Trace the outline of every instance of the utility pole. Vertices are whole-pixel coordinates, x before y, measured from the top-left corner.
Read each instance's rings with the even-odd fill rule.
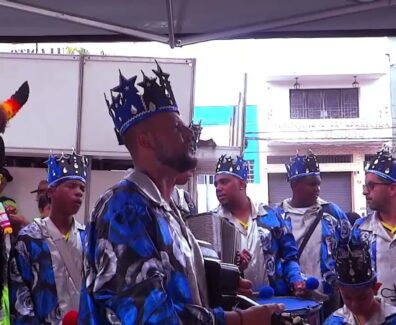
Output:
[[[391,107],[392,127],[392,147],[396,149],[396,37],[389,37],[390,47],[389,59],[390,63],[390,101]]]

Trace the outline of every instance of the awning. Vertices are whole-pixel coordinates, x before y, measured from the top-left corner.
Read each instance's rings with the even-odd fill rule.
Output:
[[[0,0],[0,42],[61,42],[70,41],[77,42],[100,41],[130,41],[149,40],[167,43],[172,47],[181,46],[214,39],[291,37],[370,36],[396,36],[396,0],[300,0],[296,1],[284,0],[121,0],[71,0],[65,1],[43,0],[30,0],[14,1]]]

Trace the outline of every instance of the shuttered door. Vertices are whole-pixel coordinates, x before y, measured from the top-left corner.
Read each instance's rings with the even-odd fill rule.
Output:
[[[290,198],[292,194],[292,193],[289,182],[287,182],[286,175],[285,173],[272,173],[267,175],[269,180],[268,184],[269,188],[269,205],[272,206],[276,206],[286,198]]]
[[[351,182],[351,172],[335,172],[333,173],[321,173],[322,182],[321,187],[321,193],[320,195],[324,200],[334,202],[346,212],[351,211],[352,209]],[[286,180],[286,175],[277,173],[278,174],[269,174],[269,204],[272,206],[276,205],[284,199],[291,197],[291,191],[289,183]]]

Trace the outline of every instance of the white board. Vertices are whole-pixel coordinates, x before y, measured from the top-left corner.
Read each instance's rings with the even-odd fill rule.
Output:
[[[114,171],[96,170],[92,170],[90,174],[90,178],[89,199],[85,202],[89,205],[89,209],[87,213],[87,221],[89,220],[90,214],[96,203],[103,193],[124,178],[127,173],[126,171]]]
[[[146,58],[114,57],[97,56],[89,57],[85,57],[84,68],[82,112],[81,131],[81,153],[102,156],[123,157],[127,156],[125,146],[119,146],[114,131],[114,124],[108,112],[108,109],[104,99],[104,92],[110,99],[110,89],[115,87],[119,82],[119,74],[118,70],[120,69],[125,77],[129,78],[135,75],[138,76],[136,84],[142,80],[142,75],[141,70],[143,70],[147,76],[152,77],[156,76],[150,71],[157,68],[154,59]],[[185,123],[189,124],[192,118],[194,74],[195,61],[191,59],[157,59],[163,71],[170,74],[170,80],[172,87],[182,118]],[[142,91],[138,85],[137,88]]]
[[[30,93],[28,101],[21,110],[9,123],[4,136],[7,154],[22,152],[26,154],[44,153],[48,154],[49,149],[69,151],[72,147],[76,147],[77,139],[79,66],[79,56],[8,54],[0,54],[0,75],[2,80],[0,90],[0,101],[9,98],[26,79],[29,83]]]

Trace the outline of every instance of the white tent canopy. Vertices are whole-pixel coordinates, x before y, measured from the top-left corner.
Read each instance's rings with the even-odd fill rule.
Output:
[[[0,0],[0,42],[25,42],[64,41],[85,42],[92,41],[151,40],[167,43],[172,47],[185,45],[209,40],[239,38],[300,37],[349,36],[396,36],[396,0],[300,0],[296,1],[284,0],[161,0],[72,0],[64,1],[42,0],[24,0],[16,1]]]

